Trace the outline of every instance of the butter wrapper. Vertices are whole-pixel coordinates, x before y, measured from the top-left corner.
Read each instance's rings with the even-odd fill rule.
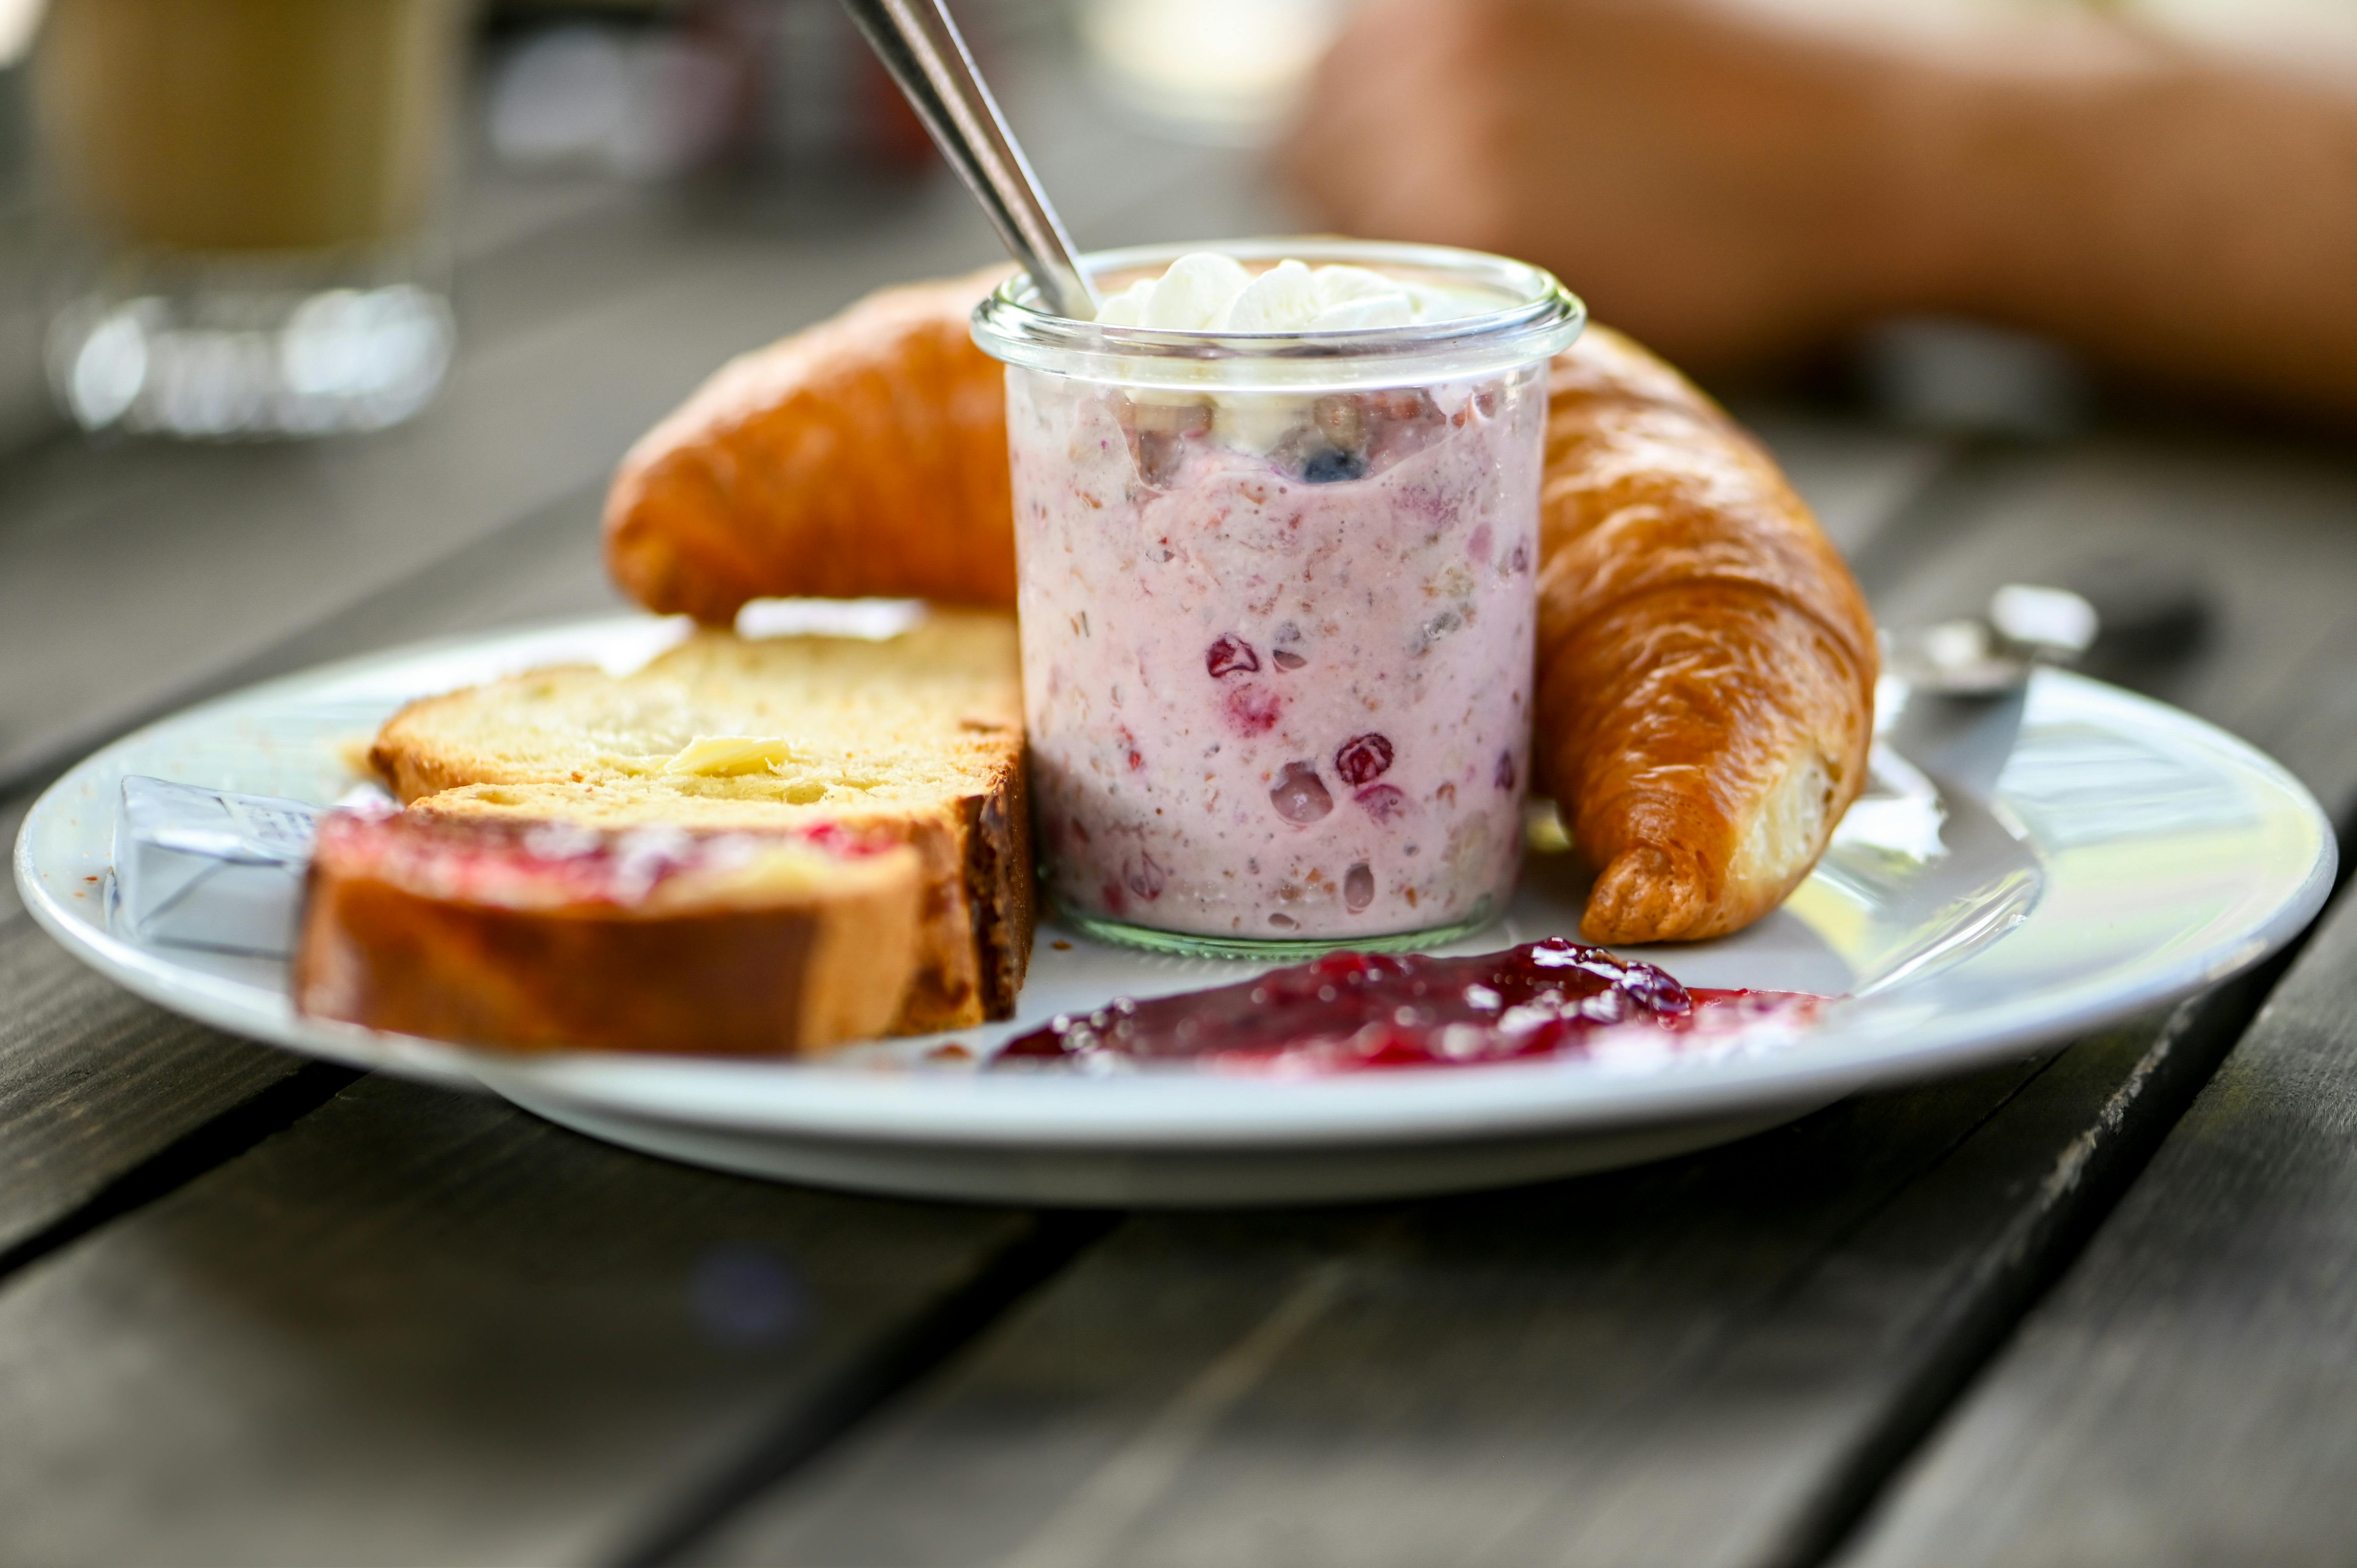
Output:
[[[124,779],[113,839],[113,929],[128,940],[264,956],[291,956],[295,948],[306,872],[320,808],[288,800],[240,794],[135,776]]]

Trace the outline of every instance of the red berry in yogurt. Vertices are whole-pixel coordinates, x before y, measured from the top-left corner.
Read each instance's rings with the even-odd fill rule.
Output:
[[[1151,854],[1142,854],[1128,874],[1126,886],[1140,897],[1150,901],[1159,897],[1168,880],[1168,871],[1154,860]]]
[[[1282,701],[1274,692],[1256,684],[1243,684],[1236,687],[1228,693],[1225,706],[1232,723],[1238,733],[1246,736],[1265,735],[1275,727],[1283,710]]]
[[[1223,635],[1213,642],[1206,652],[1206,667],[1211,676],[1217,679],[1242,672],[1257,672],[1261,667],[1256,652],[1249,643],[1231,634]]]
[[[1370,733],[1348,740],[1336,754],[1336,767],[1345,782],[1356,786],[1370,784],[1389,768],[1394,757],[1394,749],[1389,740],[1381,734]]]
[[[1360,790],[1353,797],[1355,802],[1375,821],[1381,822],[1391,822],[1407,815],[1412,808],[1407,796],[1397,788],[1385,784],[1377,784]]]

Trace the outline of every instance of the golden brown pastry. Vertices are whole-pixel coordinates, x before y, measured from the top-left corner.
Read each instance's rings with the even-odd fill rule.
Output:
[[[958,279],[882,291],[813,328],[733,360],[626,455],[605,509],[608,571],[628,594],[649,608],[726,625],[748,599],[778,596],[921,597],[943,603],[1012,607],[1016,585],[1002,368],[971,344],[967,318],[1006,268]]]
[[[1714,404],[1668,366],[1616,332],[1594,327],[1554,364],[1542,517],[1535,758],[1583,856],[1598,873],[1581,927],[1587,940],[1612,944],[1706,938],[1738,929],[1776,907],[1818,860],[1838,820],[1865,783],[1878,659],[1871,618],[1846,566],[1769,456]]]
[[[1775,907],[1809,871],[1865,779],[1877,657],[1871,620],[1846,565],[1770,458],[1725,413],[1667,365],[1615,332],[1595,327],[1555,362],[1543,507],[1538,643],[1536,765],[1598,877],[1581,928],[1588,940],[1620,943],[1706,938],[1738,929]],[[991,282],[980,276],[877,295],[834,321],[737,361],[637,446],[618,478],[608,510],[608,558],[618,581],[649,607],[725,622],[745,600],[762,596],[903,594],[1012,607],[1016,581],[999,367],[969,342],[966,318]]]

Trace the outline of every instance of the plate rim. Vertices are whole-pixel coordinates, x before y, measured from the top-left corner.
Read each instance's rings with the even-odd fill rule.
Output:
[[[2036,681],[2201,740],[2291,800],[2315,843],[2307,868],[2289,893],[2233,941],[2177,957],[2128,985],[2095,990],[2061,1012],[2017,996],[1964,1029],[1901,1017],[1813,1043],[1805,1037],[1749,1059],[1706,1058],[1618,1077],[1587,1061],[1485,1064],[1479,1071],[1415,1069],[1297,1079],[1170,1074],[1114,1079],[891,1071],[794,1061],[488,1050],[298,1017],[282,994],[272,1018],[257,1018],[245,984],[178,965],[68,911],[32,862],[35,833],[96,770],[162,733],[292,693],[307,693],[406,661],[478,650],[527,657],[535,644],[621,633],[652,639],[679,629],[680,618],[640,615],[578,618],[425,640],[331,661],[206,700],[116,737],[60,774],[29,808],[13,845],[12,869],[27,913],[76,958],[151,1003],[230,1033],[308,1056],[456,1087],[524,1093],[663,1125],[803,1137],[1065,1154],[1360,1145],[1562,1133],[1716,1115],[1782,1101],[1820,1099],[2018,1056],[2172,1002],[2249,968],[2303,930],[2329,897],[2339,860],[2336,830],[2313,796],[2280,762],[2223,728],[2158,700],[2065,671],[2040,670]],[[724,1091],[743,1074],[772,1091],[731,1112]],[[1108,1081],[1157,1084],[1144,1116],[1139,1095],[1104,1094]],[[652,1092],[665,1083],[696,1085],[694,1094]]]

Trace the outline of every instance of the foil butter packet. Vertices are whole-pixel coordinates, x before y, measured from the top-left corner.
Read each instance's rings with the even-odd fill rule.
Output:
[[[133,775],[124,779],[113,838],[110,922],[115,933],[135,942],[167,944],[269,957],[289,957],[295,950],[304,880],[320,808],[290,800],[241,794]]]

